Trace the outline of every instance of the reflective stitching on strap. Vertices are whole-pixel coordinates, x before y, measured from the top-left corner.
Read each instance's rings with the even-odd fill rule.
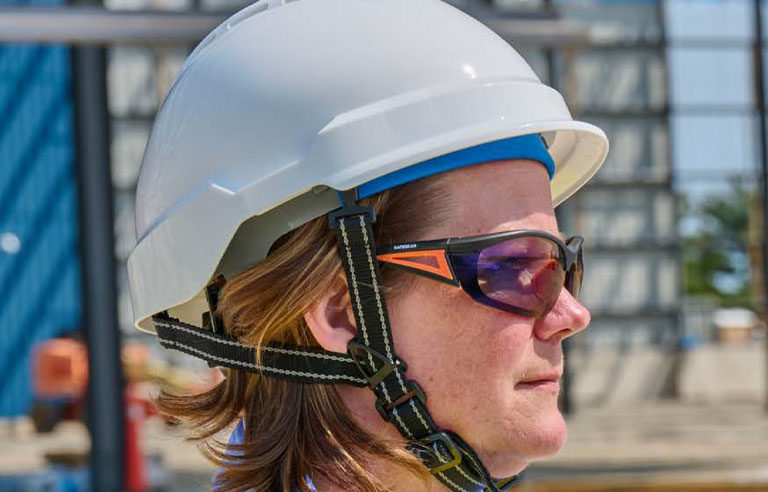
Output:
[[[388,327],[384,315],[384,310],[376,278],[376,273],[364,216],[362,214],[359,218],[372,280],[373,287],[377,303],[379,318],[387,357],[391,363],[394,357],[389,339]],[[357,310],[361,321],[364,344],[369,345],[367,328],[363,319],[362,304],[360,300],[349,242],[343,218],[338,220],[343,239],[357,305]],[[457,491],[462,492],[473,492],[456,483],[443,472],[439,472],[438,476]],[[472,483],[485,489],[486,485],[469,475],[463,468],[461,464],[455,467],[462,476]],[[428,432],[431,428],[415,403],[411,399],[410,404],[421,423]],[[393,408],[393,414],[398,422],[409,438],[414,439],[411,431],[402,420],[396,408]],[[403,392],[407,392],[403,379],[399,371],[395,370],[397,380]],[[385,383],[381,385],[386,402],[392,403]],[[441,463],[447,463],[446,459],[441,454],[438,447],[435,451]],[[377,369],[369,352],[368,357],[373,369]]]
[[[184,326],[156,320],[155,324],[161,326],[186,332],[221,344],[240,347],[250,349],[255,349],[255,347],[235,341],[227,340],[215,337],[207,333],[201,329],[192,329]],[[328,355],[320,353],[306,352],[298,350],[294,350],[265,346],[260,347],[264,351],[281,353],[291,355],[297,355],[332,360],[340,362],[355,363],[351,359],[338,356]]]
[[[451,480],[446,476],[444,472],[439,472],[438,475],[444,480],[452,486],[462,492],[472,492],[462,487]]]
[[[392,360],[393,356],[387,333],[387,327],[384,315],[382,303],[379,291],[379,287],[376,280],[375,269],[368,236],[366,230],[364,217],[360,215],[361,228],[365,244],[366,253],[373,282],[373,286],[376,298],[381,328],[384,335],[385,348],[387,357]],[[429,426],[419,410],[411,398],[410,404],[422,424],[427,431],[432,430]],[[408,393],[406,387],[399,371],[394,371],[403,393]],[[410,437],[412,435],[409,429],[406,429]],[[386,386],[384,385],[384,392],[386,393]],[[399,416],[396,416],[401,423]],[[389,400],[389,396],[387,395],[387,399]]]
[[[366,346],[369,346],[369,341],[365,321],[362,310],[355,271],[351,254],[348,237],[346,230],[344,218],[340,218],[339,223],[345,247],[351,278],[353,290],[357,306],[358,316],[361,326],[361,331],[363,335],[363,340]],[[367,353],[372,369],[376,369],[371,353]]]
[[[291,355],[297,355],[311,357],[315,357],[319,358],[332,360],[340,362],[350,363],[354,364],[354,361],[348,358],[337,356],[328,355],[320,353],[307,352],[296,350],[265,346],[262,346],[261,349],[265,351],[281,353]]]
[[[402,420],[396,407],[392,409],[392,412],[395,417],[410,438],[414,438],[413,434],[412,433],[405,424]]]
[[[343,218],[339,219],[341,232],[344,240],[350,271],[352,274],[355,294],[358,311],[361,322],[365,345],[370,346],[367,332],[367,328],[363,320],[362,305],[360,301],[354,269],[352,262],[352,258],[345,226]],[[366,252],[370,264],[371,260],[371,256],[365,224],[364,216],[360,215],[360,219],[362,228],[361,228],[366,244]],[[372,280],[379,308],[380,319],[382,317],[381,304],[375,277],[375,271],[371,270],[372,276]],[[382,384],[382,390],[387,404],[391,404],[392,400],[389,394],[385,384]],[[387,355],[389,362],[393,362],[391,352],[390,354],[386,333],[384,331],[384,338],[387,348]],[[367,352],[372,369],[376,369],[372,356],[369,351]]]
[[[414,403],[413,399],[412,397],[409,401],[411,406],[415,412],[418,418],[424,427],[427,431],[431,431],[431,429],[423,417],[421,413]]]
[[[216,356],[207,353],[182,343],[173,340],[161,339],[161,344],[167,344],[181,348],[203,356],[209,358],[219,361],[254,369],[259,371],[270,372],[292,376],[296,376],[325,379],[330,380],[344,379],[360,383],[364,383],[365,379],[344,375],[329,375],[325,374],[309,373],[298,371],[287,370],[258,365]]]
[[[478,480],[469,475],[468,473],[464,471],[461,465],[454,467],[457,470],[468,480],[473,483],[479,486],[484,487],[486,486],[486,484],[478,481]]]
[[[482,465],[478,464],[477,461],[474,456],[465,453],[462,457],[462,461],[465,458],[469,458],[475,466],[475,468],[482,468]],[[460,466],[455,467],[461,472],[461,474],[468,478],[474,483],[481,486],[481,487],[485,487],[485,483],[477,482],[468,476]]]
[[[365,244],[365,248],[372,279],[374,292],[376,297],[380,323],[382,331],[384,334],[383,338],[387,357],[391,360],[393,360],[392,353],[387,334],[387,328],[384,316],[382,303],[379,291],[379,287],[377,283],[370,245],[365,225],[364,216],[360,216],[361,228]],[[405,391],[405,387],[403,385],[403,391]]]
[[[393,356],[387,332],[387,326],[385,321],[382,303],[377,282],[373,260],[373,256],[371,252],[370,244],[365,225],[364,216],[360,216],[361,228],[365,244],[365,248],[373,283],[373,287],[376,299],[380,322],[386,353],[388,359],[393,360]],[[406,394],[407,390],[401,377],[399,371],[395,371],[397,377],[403,392]]]

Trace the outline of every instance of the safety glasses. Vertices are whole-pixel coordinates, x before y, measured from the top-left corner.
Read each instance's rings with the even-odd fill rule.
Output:
[[[577,299],[580,293],[583,274],[583,237],[574,236],[563,242],[560,238],[545,231],[531,230],[518,230],[477,236],[398,244],[379,249],[377,259],[384,264],[461,287],[468,294],[477,302],[495,308],[527,317],[540,318],[553,308],[563,286]]]

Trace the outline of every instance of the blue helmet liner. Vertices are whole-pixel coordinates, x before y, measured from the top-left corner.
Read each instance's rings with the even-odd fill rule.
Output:
[[[510,159],[529,159],[541,162],[546,167],[551,181],[555,173],[555,165],[540,134],[536,133],[494,141],[467,148],[443,155],[415,164],[380,177],[361,185],[357,189],[359,200],[380,192],[421,178],[467,166],[492,161]]]

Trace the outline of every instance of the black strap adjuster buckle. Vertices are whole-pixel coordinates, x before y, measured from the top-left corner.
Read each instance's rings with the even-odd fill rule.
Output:
[[[351,206],[345,206],[339,209],[333,211],[328,214],[329,227],[335,230],[340,228],[339,223],[339,219],[363,215],[367,216],[369,223],[375,223],[376,219],[376,215],[374,207],[366,206]]]
[[[424,405],[426,405],[426,396],[420,385],[415,380],[408,380],[406,386],[407,392],[389,404],[385,404],[381,397],[377,398],[375,406],[377,411],[384,420],[390,422],[393,420],[391,411],[396,407],[401,405],[406,402],[415,397]]]
[[[405,373],[408,368],[406,362],[396,357],[394,362],[379,352],[354,340],[348,341],[348,353],[367,382],[370,388],[374,388],[380,384],[393,370],[400,369]],[[364,360],[369,355],[380,364],[379,369],[374,372],[367,366],[368,361]]]
[[[445,432],[441,431],[419,439],[420,443],[428,447],[433,449],[436,456],[435,467],[431,464],[427,465],[433,475],[459,465],[462,461],[462,455],[460,449],[449,435]],[[442,462],[440,452],[434,445],[442,444],[448,451],[451,456],[451,460],[447,462]]]
[[[496,480],[496,485],[500,492],[504,492],[508,491],[518,484],[519,480],[519,475],[514,476],[503,479]]]

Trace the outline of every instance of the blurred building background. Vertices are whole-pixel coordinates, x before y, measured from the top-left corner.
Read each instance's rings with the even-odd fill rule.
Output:
[[[762,407],[767,394],[762,263],[761,146],[754,66],[755,21],[753,0],[453,0],[449,2],[484,22],[519,49],[543,81],[562,92],[574,116],[604,128],[611,142],[610,157],[594,181],[558,209],[562,230],[586,237],[587,271],[582,299],[594,314],[591,328],[571,340],[568,349],[572,438],[561,459],[533,470],[534,478],[595,473],[615,466],[617,470],[654,470],[662,456],[681,470],[710,465],[719,453],[744,463],[768,462],[768,426]],[[0,44],[0,293],[0,419],[29,414],[35,403],[31,350],[36,342],[78,330],[81,314],[70,59],[67,46]],[[124,343],[144,344],[151,356],[202,375],[205,365],[183,355],[161,351],[154,338],[134,331],[124,262],[135,243],[134,202],[135,183],[154,114],[195,41],[187,43],[114,43],[107,45],[107,121],[109,130],[119,324]],[[109,10],[229,13],[246,4],[238,0],[103,0]],[[628,435],[612,430],[634,425],[647,430]],[[761,477],[768,484],[768,470],[763,465]],[[0,455],[0,474],[8,472]],[[589,436],[598,436],[603,442],[594,445]]]
[[[0,416],[23,415],[29,410],[33,395],[30,379],[29,353],[36,342],[79,329],[80,316],[79,279],[79,254],[77,248],[77,209],[70,60],[69,50],[64,46],[44,46],[0,45],[0,126],[0,287],[4,293],[0,300],[0,372]],[[50,4],[64,4],[55,0]],[[1,0],[0,7],[8,3]]]

